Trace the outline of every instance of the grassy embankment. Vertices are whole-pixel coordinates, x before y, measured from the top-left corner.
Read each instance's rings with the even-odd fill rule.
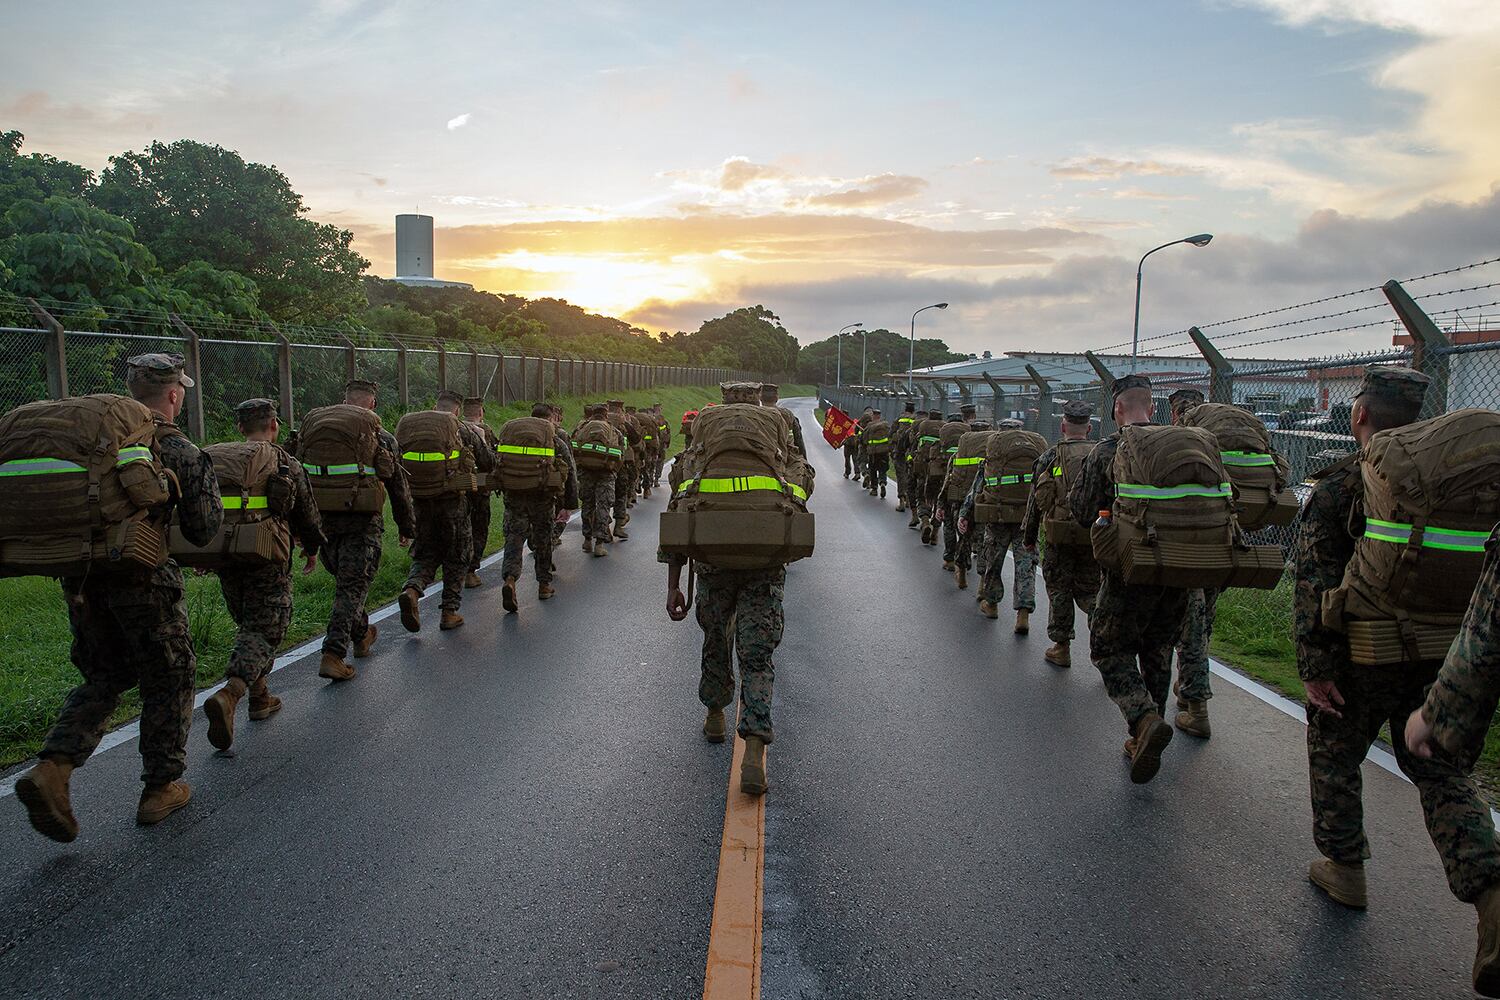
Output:
[[[68,659],[69,631],[58,584],[54,579],[34,578],[0,579],[0,767],[15,764],[35,753],[69,691],[80,679]],[[187,576],[189,622],[198,657],[197,685],[204,688],[221,681],[235,632],[214,576]],[[331,607],[334,581],[320,566],[311,576],[295,576],[293,622],[284,647],[294,646],[323,633]],[[673,452],[682,446],[676,431],[682,412],[719,399],[716,387],[668,387],[619,394],[632,406],[660,401],[673,430]],[[371,609],[395,600],[411,564],[407,552],[398,546],[389,514],[381,566],[367,601]],[[485,417],[495,427],[514,417],[530,413],[519,404],[501,408],[491,403]],[[139,697],[134,690],[123,699],[113,721],[116,725],[139,714]],[[497,498],[486,552],[501,547],[501,502]],[[564,397],[556,401],[565,407],[565,425],[572,427],[584,401],[581,397]],[[812,394],[812,387],[788,386],[783,389],[787,396]]]

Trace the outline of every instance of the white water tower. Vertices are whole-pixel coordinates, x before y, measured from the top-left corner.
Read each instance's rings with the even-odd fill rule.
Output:
[[[434,221],[432,216],[417,214],[398,214],[396,218],[396,275],[393,280],[404,285],[431,287],[451,287],[472,288],[469,283],[439,280],[434,277]]]

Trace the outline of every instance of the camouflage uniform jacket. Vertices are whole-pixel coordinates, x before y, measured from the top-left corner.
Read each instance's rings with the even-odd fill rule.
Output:
[[[490,457],[490,464],[487,468],[479,465],[476,457],[476,464],[481,472],[491,471],[495,466],[496,450],[499,444],[498,437],[493,429],[487,423],[471,421],[463,421],[463,425],[472,430],[479,440],[479,446],[475,449],[476,456],[482,451]],[[481,487],[477,492],[481,495],[487,496],[491,494],[492,490],[487,480],[481,480]],[[469,439],[465,437],[465,442],[468,443]]]
[[[1322,594],[1340,585],[1356,544],[1348,529],[1349,514],[1359,491],[1360,477],[1356,454],[1350,456],[1322,472],[1299,518],[1293,559],[1294,593],[1294,635],[1299,676],[1305,681],[1334,679],[1349,668],[1350,660],[1346,636],[1321,624]]]
[[[1021,534],[1024,546],[1034,546],[1038,543],[1041,526],[1047,512],[1039,510],[1036,496],[1035,485],[1041,478],[1046,470],[1057,462],[1059,452],[1058,445],[1054,445],[1039,456],[1033,468],[1032,489],[1029,493],[1026,510],[1022,523]]]
[[[1422,709],[1425,718],[1432,724],[1435,741],[1461,761],[1472,764],[1482,747],[1500,698],[1500,526],[1490,535],[1484,566],[1464,621]]]
[[[286,477],[292,483],[293,491],[292,506],[285,516],[293,537],[307,556],[315,556],[326,542],[321,517],[313,498],[309,479],[301,464],[281,445],[273,445],[278,455],[278,474]]]
[[[377,433],[378,446],[389,453],[389,466],[395,470],[391,477],[382,480],[387,492],[393,517],[401,536],[411,538],[415,536],[416,526],[415,508],[410,494],[405,471],[398,459],[400,452],[399,446],[393,434],[382,428]],[[341,517],[367,517],[370,515],[337,515]]]
[[[911,436],[916,426],[915,418],[909,414],[903,413],[892,423],[891,445],[893,457],[898,456],[900,461],[906,461],[912,449],[913,441]]]
[[[1090,528],[1098,518],[1099,511],[1112,507],[1115,496],[1115,484],[1113,480],[1113,462],[1119,443],[1118,431],[1101,440],[1084,459],[1078,481],[1072,488],[1069,495],[1069,506],[1076,521],[1085,528]]]
[[[563,456],[567,463],[566,481],[561,503],[562,509],[577,510],[580,505],[577,467],[568,437],[560,428],[555,429],[554,442],[554,449],[556,453]]]
[[[179,494],[175,507],[180,528],[186,540],[197,546],[206,546],[219,530],[223,519],[223,507],[218,483],[211,460],[198,449],[177,426],[160,415],[155,415],[155,443],[162,465],[176,477]],[[184,585],[180,569],[173,560],[149,572],[149,584],[181,589]]]
[[[481,474],[493,471],[497,464],[497,454],[495,448],[498,441],[490,442],[496,436],[487,426],[474,424],[464,421],[459,421],[459,434],[463,446],[471,450],[474,456],[476,468]]]

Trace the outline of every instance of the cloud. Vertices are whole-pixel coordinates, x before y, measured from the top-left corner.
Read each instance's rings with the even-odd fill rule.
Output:
[[[1190,201],[1197,200],[1196,196],[1184,194],[1175,194],[1149,190],[1137,187],[1115,189],[1109,192],[1113,199],[1129,200],[1162,201]]]
[[[1059,178],[1081,180],[1115,179],[1127,176],[1143,175],[1150,176],[1185,176],[1196,172],[1193,168],[1184,164],[1167,163],[1151,160],[1120,159],[1101,156],[1089,156],[1069,159],[1049,166],[1049,173]]]
[[[855,186],[841,191],[808,197],[805,201],[811,206],[843,209],[853,209],[875,207],[916,196],[928,187],[928,182],[921,177],[890,174],[867,177],[854,182]]]
[[[463,113],[449,120],[446,124],[447,131],[455,131],[464,127],[468,124],[472,116],[472,113]]]
[[[1490,0],[1241,0],[1243,5],[1269,10],[1285,23],[1296,26],[1318,23],[1363,25],[1433,37],[1458,37],[1478,31],[1500,29],[1500,6]]]
[[[776,180],[786,176],[786,171],[773,166],[753,163],[747,157],[735,156],[725,160],[721,166],[718,181],[718,188],[722,191],[740,192],[754,182]]]

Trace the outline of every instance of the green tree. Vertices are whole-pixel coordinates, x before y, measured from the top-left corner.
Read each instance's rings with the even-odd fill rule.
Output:
[[[859,381],[862,354],[867,348],[868,371],[871,381],[888,371],[906,370],[909,351],[914,354],[914,365],[919,368],[964,360],[968,356],[952,352],[942,339],[929,338],[916,340],[913,352],[907,336],[883,328],[869,331],[867,336],[845,334],[842,355],[844,384]],[[817,383],[827,377],[831,380],[836,369],[837,341],[832,337],[801,348],[796,365],[798,382]]]
[[[326,323],[358,311],[365,305],[359,277],[370,263],[351,249],[351,232],[305,218],[307,208],[284,174],[274,167],[244,161],[237,153],[212,145],[182,139],[169,144],[154,141],[146,150],[115,155],[89,197],[96,205],[131,222],[140,241],[150,248],[165,268],[173,270],[198,260],[249,277],[259,289],[261,307],[275,320],[298,323]]]
[[[795,370],[798,353],[798,343],[781,324],[777,316],[761,305],[736,309],[725,316],[704,322],[695,334],[672,338],[674,345],[681,344],[688,356],[710,365],[724,365],[723,361],[709,361],[710,356],[734,359],[726,366],[766,375],[787,376]],[[725,353],[714,354],[717,348],[725,348]]]

